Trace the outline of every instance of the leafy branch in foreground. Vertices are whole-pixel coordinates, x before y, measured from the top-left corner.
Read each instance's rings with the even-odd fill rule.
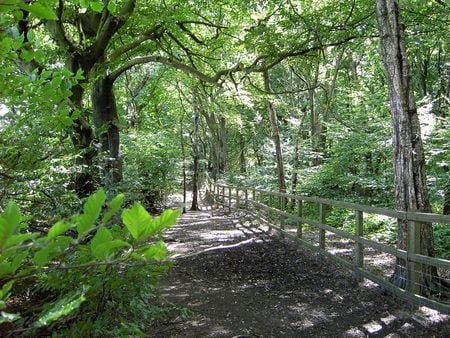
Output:
[[[148,302],[142,301],[140,307],[131,309],[131,298],[135,302],[140,299],[150,301],[155,295],[155,286],[160,276],[168,267],[168,263],[162,261],[167,257],[168,253],[160,235],[162,230],[175,224],[180,211],[166,210],[160,217],[154,218],[139,204],[135,204],[132,208],[123,210],[121,216],[123,224],[117,225],[115,221],[123,203],[124,195],[120,194],[111,200],[105,209],[106,195],[102,189],[88,198],[81,213],[74,215],[68,220],[60,220],[44,234],[30,231],[15,203],[9,203],[0,215],[0,328],[5,327],[12,333],[36,331],[51,331],[67,329],[75,325],[78,334],[111,328],[119,329],[120,333],[140,332],[144,327],[138,324],[138,318],[127,318],[128,312],[136,311],[142,313],[144,307],[148,313]],[[12,306],[20,301],[33,303],[31,308]],[[30,295],[24,301],[24,293]]]

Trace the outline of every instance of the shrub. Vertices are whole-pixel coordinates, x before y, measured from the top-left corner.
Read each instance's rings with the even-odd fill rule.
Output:
[[[0,321],[0,330],[31,335],[65,332],[65,336],[75,331],[77,336],[94,332],[98,335],[104,335],[108,332],[119,334],[138,334],[158,312],[156,300],[156,285],[161,274],[167,270],[169,265],[164,260],[167,256],[166,248],[160,236],[161,230],[176,223],[179,211],[167,210],[159,218],[153,218],[139,203],[121,212],[122,225],[115,222],[124,198],[124,194],[116,195],[105,208],[106,195],[102,189],[88,198],[81,213],[55,223],[46,233],[34,232],[28,227],[16,204],[9,203],[0,216]]]

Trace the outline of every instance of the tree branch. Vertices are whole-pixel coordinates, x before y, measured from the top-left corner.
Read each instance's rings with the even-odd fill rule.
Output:
[[[142,64],[154,62],[159,63],[170,66],[176,69],[181,70],[189,74],[193,75],[202,81],[208,83],[212,84],[216,84],[218,80],[223,74],[218,76],[217,74],[212,77],[205,74],[193,67],[185,64],[181,62],[174,59],[160,56],[147,56],[145,57],[141,57],[135,58],[123,64],[123,65],[113,72],[109,76],[112,81],[115,81],[122,73],[135,66],[139,64]]]
[[[155,41],[160,39],[163,34],[164,30],[161,31],[162,25],[158,24],[144,32],[136,38],[136,40],[126,45],[120,47],[113,51],[110,55],[110,59],[114,59],[127,52],[137,47],[144,42],[148,40],[152,40]]]
[[[58,20],[44,20],[44,24],[47,30],[60,47],[66,47],[69,52],[71,53],[75,52],[77,48],[75,44],[68,38],[65,30],[63,26],[63,22],[62,17],[64,9],[64,4],[63,0],[59,0],[59,4],[57,10],[56,8],[56,13],[58,17]]]
[[[333,47],[338,46],[355,39],[361,36],[349,36],[341,40],[321,45],[314,45],[311,47],[299,50],[295,49],[279,53],[268,62],[269,56],[265,55],[258,56],[250,65],[246,66],[240,62],[236,63],[233,67],[224,69],[218,71],[212,76],[205,74],[194,67],[185,64],[175,59],[162,56],[154,56],[138,57],[130,60],[114,71],[109,76],[112,81],[115,81],[122,73],[135,66],[141,64],[154,62],[163,64],[185,72],[194,76],[205,83],[216,85],[222,77],[241,71],[248,73],[257,72],[263,72],[272,68],[286,59],[300,56],[308,54],[308,53],[321,50],[327,47]]]
[[[111,39],[118,30],[125,24],[128,19],[132,14],[135,8],[136,0],[130,0],[126,3],[125,3],[120,12],[117,16],[112,16],[108,11],[105,20],[103,24],[99,29],[96,39],[93,45],[88,49],[91,53],[93,59],[98,59],[103,54],[109,43]]]
[[[194,35],[191,31],[187,29],[183,23],[179,22],[176,24],[184,31],[185,31],[192,40],[201,45],[206,46],[206,44]]]

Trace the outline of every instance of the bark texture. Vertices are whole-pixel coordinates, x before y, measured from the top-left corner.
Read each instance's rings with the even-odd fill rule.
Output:
[[[381,48],[389,92],[389,97],[392,119],[395,180],[395,194],[396,208],[401,211],[410,211],[431,212],[426,183],[424,151],[421,138],[419,121],[413,92],[410,68],[408,61],[404,33],[404,28],[397,0],[377,0],[376,10],[381,42]],[[420,254],[434,256],[433,230],[431,224],[422,224],[420,247]],[[398,248],[404,250],[408,247],[406,241],[407,229],[407,222],[398,222]],[[393,278],[397,285],[404,286],[405,261],[399,260]],[[431,285],[432,276],[438,276],[434,268],[429,268],[426,272],[424,266],[423,270],[422,291],[426,292],[423,287]]]
[[[102,155],[100,159],[103,164],[103,185],[107,186],[116,183],[121,182],[122,178],[122,163],[119,153],[120,143],[120,139],[118,123],[118,116],[115,96],[114,93],[114,82],[108,77],[97,79],[92,92],[92,96],[94,123],[102,148]]]
[[[279,133],[278,122],[278,118],[272,101],[268,97],[267,104],[272,132],[272,139],[274,143],[277,168],[277,174],[278,184],[280,192],[286,192],[286,186],[284,168],[280,137]],[[264,87],[266,92],[270,93],[272,92],[270,82],[269,72],[267,70],[263,72]]]

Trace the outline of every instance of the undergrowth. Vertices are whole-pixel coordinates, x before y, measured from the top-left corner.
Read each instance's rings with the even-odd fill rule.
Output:
[[[142,335],[153,321],[163,317],[168,308],[158,293],[158,280],[170,267],[167,257],[167,251],[161,236],[161,231],[174,224],[179,215],[179,211],[167,210],[159,218],[153,218],[139,203],[125,210],[121,209],[124,197],[121,193],[105,205],[106,194],[101,190],[89,197],[84,205],[83,212],[57,222],[45,232],[35,232],[28,226],[17,205],[10,202],[0,216],[0,331],[5,336],[62,336],[67,337],[94,336],[111,337],[127,335]]]

